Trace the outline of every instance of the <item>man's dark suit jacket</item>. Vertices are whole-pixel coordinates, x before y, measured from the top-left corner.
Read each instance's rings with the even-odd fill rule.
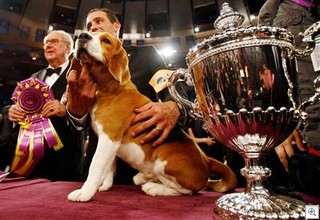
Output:
[[[63,118],[55,116],[50,118],[50,119],[60,138],[64,146],[64,147],[57,151],[51,148],[46,148],[46,150],[44,158],[32,173],[32,175],[43,177],[53,180],[69,180],[74,181],[79,179],[81,172],[81,164],[82,152],[80,142],[80,136],[79,132],[75,131],[68,126],[66,118]],[[67,77],[66,77],[69,67],[69,65],[66,69],[52,86],[51,88],[55,99],[60,100],[66,90],[67,84]],[[33,74],[32,77],[34,77],[44,81],[46,72],[45,68]]]

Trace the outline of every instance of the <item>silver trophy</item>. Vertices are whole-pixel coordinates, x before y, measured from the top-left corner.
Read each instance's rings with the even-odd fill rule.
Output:
[[[179,69],[169,78],[169,91],[178,102],[190,110],[190,114],[203,120],[205,128],[209,131],[212,136],[226,146],[240,153],[245,161],[245,167],[240,171],[247,181],[247,185],[244,192],[226,194],[222,196],[215,202],[214,213],[226,219],[297,219],[304,218],[305,207],[303,202],[292,198],[273,194],[262,184],[271,174],[271,170],[261,165],[260,159],[268,152],[284,141],[307,117],[305,110],[307,106],[318,101],[320,96],[320,76],[315,81],[315,95],[301,105],[298,100],[298,90],[295,57],[308,55],[312,52],[314,45],[314,37],[319,34],[320,22],[315,23],[304,33],[305,49],[296,49],[294,45],[294,38],[286,29],[267,26],[260,26],[240,27],[244,19],[242,15],[234,11],[227,2],[222,5],[221,15],[214,24],[219,33],[211,36],[199,43],[188,52],[186,59],[189,69]],[[176,88],[177,82],[182,81],[188,82],[192,80],[196,95],[196,101],[192,102],[181,97]]]

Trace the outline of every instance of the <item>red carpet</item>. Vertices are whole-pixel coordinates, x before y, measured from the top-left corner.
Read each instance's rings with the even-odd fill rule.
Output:
[[[153,197],[147,196],[141,191],[139,186],[115,186],[110,190],[106,192],[98,192],[92,201],[85,203],[74,203],[67,200],[68,193],[77,188],[81,187],[83,183],[71,182],[50,182],[44,179],[28,180],[21,179],[13,181],[6,178],[0,185],[0,219],[3,220],[22,220],[26,219],[30,220],[45,219],[66,220],[97,219],[137,219],[160,220],[201,219],[213,219],[212,210],[214,202],[221,194],[213,192],[203,191],[196,195],[190,196],[164,197]],[[314,204],[319,204],[320,200],[313,197],[307,196],[304,201]]]

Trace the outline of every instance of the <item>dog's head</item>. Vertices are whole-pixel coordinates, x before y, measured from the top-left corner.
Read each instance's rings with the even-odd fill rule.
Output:
[[[130,80],[130,74],[128,68],[128,60],[126,51],[123,49],[122,44],[117,38],[107,32],[97,33],[99,34],[92,35],[88,33],[82,33],[77,40],[75,46],[75,57],[81,61],[81,65],[86,67],[93,75],[96,79],[96,81],[100,80],[102,76],[100,75],[107,73],[111,74],[113,78],[117,80],[120,84],[124,84]]]

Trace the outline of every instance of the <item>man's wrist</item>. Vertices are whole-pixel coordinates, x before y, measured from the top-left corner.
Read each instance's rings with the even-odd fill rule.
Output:
[[[74,111],[73,107],[72,109],[69,103],[68,104],[67,102],[66,107],[68,114],[76,118],[81,118],[85,115],[86,115],[87,112],[80,112],[82,113],[75,111]]]
[[[177,105],[180,114],[178,119],[178,123],[182,126],[184,126],[186,124],[187,120],[187,112],[186,108],[181,104],[182,103],[176,102],[176,107]]]
[[[72,127],[79,131],[82,131],[87,126],[88,114],[88,113],[79,118],[79,117],[76,116],[71,113],[68,108],[66,108],[67,116],[67,121],[69,125],[72,125]]]
[[[82,114],[84,115],[79,115],[71,113],[68,107],[66,107],[67,116],[68,114],[70,118],[71,117],[74,121],[79,122],[85,121],[88,114],[89,113]]]

